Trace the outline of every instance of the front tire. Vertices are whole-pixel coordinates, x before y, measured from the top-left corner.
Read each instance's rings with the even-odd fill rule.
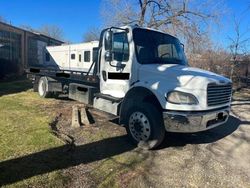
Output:
[[[143,103],[140,105],[136,105],[131,107],[128,111],[126,118],[126,129],[129,139],[135,144],[146,149],[151,149],[155,148],[161,144],[164,139],[165,135],[165,129],[164,125],[161,111],[154,106],[154,105],[147,103]]]

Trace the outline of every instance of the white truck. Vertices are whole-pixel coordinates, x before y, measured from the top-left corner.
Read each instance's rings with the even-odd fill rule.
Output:
[[[122,27],[111,27],[103,30],[101,33],[98,47],[88,72],[66,69],[62,67],[59,69],[51,69],[44,67],[27,67],[27,72],[33,76],[34,80],[34,87],[39,93],[40,97],[47,97],[54,93],[62,92],[68,93],[70,98],[92,105],[93,107],[112,114],[119,118],[119,124],[125,126],[129,138],[136,144],[143,144],[150,149],[157,147],[163,141],[166,131],[173,132],[189,133],[203,131],[216,127],[226,122],[229,116],[232,88],[232,84],[230,80],[214,73],[199,69],[189,67],[184,52],[184,48],[178,39],[170,35],[157,30],[135,26],[126,26]]]

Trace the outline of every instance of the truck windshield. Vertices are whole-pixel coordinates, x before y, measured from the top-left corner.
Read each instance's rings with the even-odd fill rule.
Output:
[[[133,38],[134,40],[137,59],[140,64],[175,64],[186,65],[187,61],[182,47],[178,39],[174,37],[167,34],[161,33],[156,31],[152,31],[144,29],[135,28],[133,31]]]

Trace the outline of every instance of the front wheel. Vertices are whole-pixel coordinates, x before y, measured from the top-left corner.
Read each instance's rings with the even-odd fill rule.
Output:
[[[129,110],[126,117],[126,130],[129,137],[132,142],[147,149],[151,149],[155,148],[161,144],[164,139],[165,135],[165,129],[162,116],[161,111],[157,109],[154,105],[147,103],[143,103],[140,105],[132,106]]]

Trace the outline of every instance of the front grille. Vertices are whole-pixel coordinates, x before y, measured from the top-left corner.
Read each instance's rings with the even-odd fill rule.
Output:
[[[219,85],[214,83],[209,83],[207,87],[207,105],[210,106],[222,105],[227,103],[230,102],[231,98],[232,90],[232,84],[228,83],[230,84]]]

